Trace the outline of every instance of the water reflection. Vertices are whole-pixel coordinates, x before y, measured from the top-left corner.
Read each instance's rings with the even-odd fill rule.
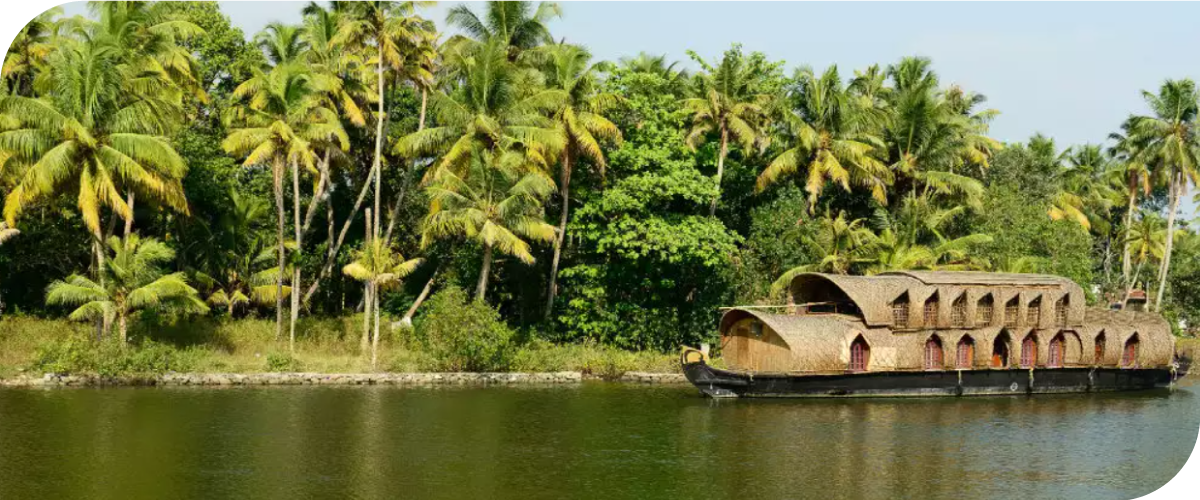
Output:
[[[698,398],[691,389],[587,384],[580,388],[402,390],[391,388],[0,390],[0,498],[460,498],[891,498],[1036,497],[1057,498],[1134,498],[1154,490],[1177,473],[1192,450],[1200,423],[1200,402],[1191,386],[1175,393],[951,399],[714,401]]]

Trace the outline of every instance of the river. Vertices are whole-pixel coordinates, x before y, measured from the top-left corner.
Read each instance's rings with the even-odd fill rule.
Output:
[[[1200,428],[1200,387],[1188,380],[1175,392],[1092,395],[942,399],[809,400],[707,400],[690,388],[591,383],[570,387],[404,389],[387,387],[0,389],[0,498],[191,499],[224,498],[442,498],[446,499],[671,498],[1002,498],[1129,499],[1151,492],[1172,478],[1191,454]]]

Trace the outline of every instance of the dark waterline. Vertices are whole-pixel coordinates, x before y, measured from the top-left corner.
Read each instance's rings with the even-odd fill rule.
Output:
[[[1193,381],[1175,392],[1093,395],[943,399],[714,401],[699,398],[691,388],[632,386],[598,383],[569,388],[398,389],[350,387],[0,390],[0,498],[192,499],[211,498],[512,498],[1026,498],[1125,499],[1143,496],[1169,481],[1188,460],[1200,428],[1200,399]]]

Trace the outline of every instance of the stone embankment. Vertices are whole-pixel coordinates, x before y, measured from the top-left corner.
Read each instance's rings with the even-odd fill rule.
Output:
[[[356,374],[294,373],[266,373],[244,374],[212,373],[172,373],[156,375],[114,376],[47,374],[40,377],[23,375],[0,380],[0,386],[13,387],[79,387],[112,386],[285,386],[308,385],[383,385],[416,387],[429,386],[501,386],[524,385],[562,385],[579,383],[586,377],[578,372],[524,373],[459,373],[378,373]],[[649,384],[687,383],[681,374],[627,372],[617,380],[623,382]]]

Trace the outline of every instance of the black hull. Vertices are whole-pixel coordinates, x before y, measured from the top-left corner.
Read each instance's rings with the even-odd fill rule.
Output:
[[[735,397],[865,397],[1010,395],[1125,391],[1167,388],[1178,375],[1167,369],[1069,368],[1043,369],[993,369],[917,372],[880,372],[815,375],[751,374],[716,369],[701,361],[683,364],[683,370],[687,378],[705,395],[716,398]]]

